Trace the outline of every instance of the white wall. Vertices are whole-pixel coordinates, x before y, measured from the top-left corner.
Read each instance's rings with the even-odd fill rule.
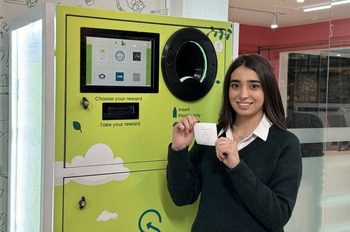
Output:
[[[6,230],[7,224],[7,174],[7,147],[8,137],[7,139],[8,131],[8,67],[8,33],[7,35],[8,27],[7,20],[5,14],[4,2],[0,0],[0,231],[3,232],[8,231]]]

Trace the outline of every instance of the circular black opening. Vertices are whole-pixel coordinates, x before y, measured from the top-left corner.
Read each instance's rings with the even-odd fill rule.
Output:
[[[205,33],[195,28],[184,28],[175,32],[168,40],[163,50],[162,59],[162,72],[165,83],[172,94],[182,100],[189,101],[193,101],[198,100],[203,97],[209,92],[213,85],[216,77],[217,67],[217,59],[215,49],[211,41]]]
[[[205,77],[207,63],[205,55],[201,46],[194,42],[190,41],[181,45],[176,57],[176,71],[181,82],[189,78],[193,78],[201,82]]]

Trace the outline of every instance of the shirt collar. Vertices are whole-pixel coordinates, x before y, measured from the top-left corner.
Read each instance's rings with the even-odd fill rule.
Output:
[[[259,137],[263,140],[266,141],[268,136],[269,128],[271,127],[272,123],[267,117],[265,113],[264,113],[262,118],[256,129],[253,132],[253,134]]]
[[[261,138],[262,140],[266,141],[268,136],[269,128],[271,127],[272,123],[267,117],[265,113],[264,113],[262,118],[257,127],[253,132],[251,136],[254,135]],[[226,137],[232,137],[232,132],[230,128],[231,127],[228,127],[226,135]],[[225,131],[224,129],[221,129],[218,135],[219,138]]]

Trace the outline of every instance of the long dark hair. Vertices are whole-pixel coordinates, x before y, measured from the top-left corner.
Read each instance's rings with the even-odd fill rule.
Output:
[[[259,55],[255,54],[251,54],[249,55],[242,55],[235,59],[228,69],[226,73],[223,85],[222,105],[219,116],[218,122],[221,127],[225,129],[233,124],[236,118],[236,113],[232,107],[230,103],[229,94],[230,83],[231,79],[231,75],[238,67],[243,66],[256,72],[258,76],[261,83],[264,95],[264,99],[263,110],[264,112],[271,122],[281,129],[286,131],[285,120],[285,115],[284,111],[281,96],[274,73],[270,64],[266,59]]]

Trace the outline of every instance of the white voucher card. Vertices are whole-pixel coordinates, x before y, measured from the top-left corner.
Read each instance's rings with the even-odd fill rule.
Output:
[[[217,133],[216,124],[214,123],[196,123],[194,127],[194,131],[195,137],[197,144],[204,145],[215,146],[215,143],[217,139]]]

